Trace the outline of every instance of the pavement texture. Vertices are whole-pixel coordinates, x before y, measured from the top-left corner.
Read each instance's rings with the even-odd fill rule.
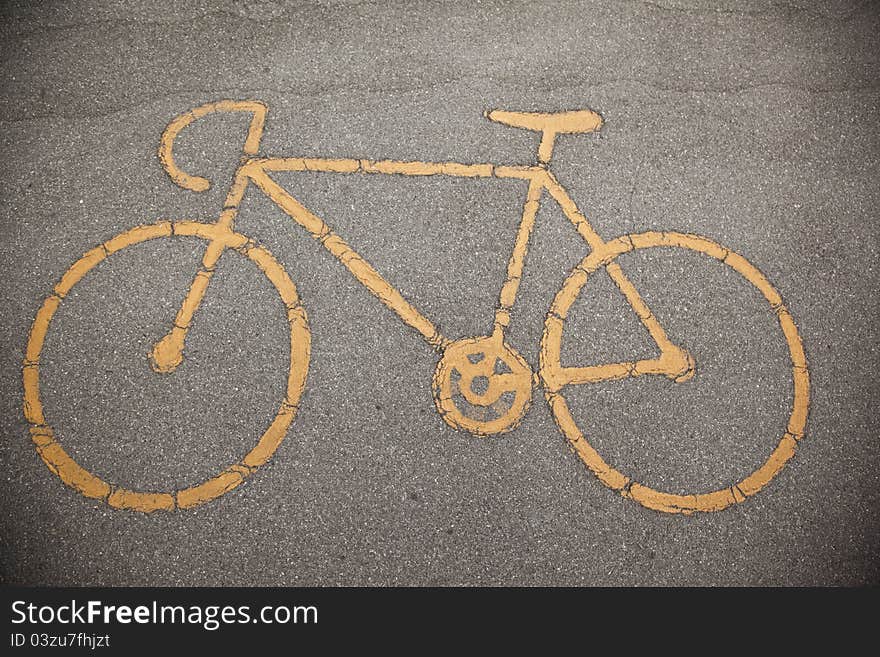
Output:
[[[706,585],[877,584],[880,493],[877,403],[880,166],[880,8],[874,2],[639,2],[157,2],[4,3],[0,13],[0,173],[3,183],[0,211],[0,474],[0,572],[6,584],[179,585],[443,584]],[[204,195],[182,191],[166,176],[156,155],[160,134],[174,115],[221,97],[260,99],[270,107],[261,152],[274,155],[533,164],[536,135],[491,123],[481,115],[488,108],[548,111],[588,107],[605,117],[599,134],[560,137],[551,168],[604,237],[662,228],[705,235],[750,259],[781,292],[804,340],[813,385],[807,432],[793,459],[762,492],[722,512],[682,516],[650,511],[604,486],[569,449],[538,389],[524,423],[508,434],[481,438],[453,430],[436,413],[430,392],[437,355],[257,189],[249,189],[235,227],[271,250],[298,287],[312,331],[312,359],[299,414],[273,459],[238,488],[199,508],[146,515],[113,509],[64,486],[36,455],[22,411],[21,369],[30,323],[54,284],[81,254],[129,227],[165,218],[216,219],[244,138],[241,118],[215,117],[195,123],[180,137],[178,164],[216,181]],[[258,440],[283,396],[289,349],[283,306],[264,276],[245,258],[224,254],[190,334],[185,363],[172,375],[153,374],[145,356],[173,319],[205,250],[198,239],[177,238],[143,243],[109,257],[77,285],[54,317],[41,360],[42,403],[62,445],[79,463],[105,479],[132,487],[165,490],[197,483],[242,457]],[[761,296],[729,268],[693,253],[654,249],[619,260],[669,334],[696,355],[698,376],[681,386],[654,376],[571,388],[569,402],[579,427],[605,459],[640,482],[675,493],[711,490],[742,478],[766,459],[784,431],[793,391],[784,338]],[[274,178],[342,236],[450,338],[487,335],[525,196],[524,186],[485,180],[286,173]],[[544,317],[557,289],[589,250],[554,203],[542,203],[508,340],[536,368]],[[581,365],[650,356],[653,344],[604,273],[589,282],[565,324],[564,361]]]

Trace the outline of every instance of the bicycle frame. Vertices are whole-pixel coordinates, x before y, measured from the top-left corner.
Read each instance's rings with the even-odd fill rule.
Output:
[[[87,497],[104,500],[112,507],[146,512],[191,508],[227,493],[270,459],[286,435],[304,391],[310,355],[311,332],[294,283],[270,252],[233,228],[246,189],[253,183],[351,272],[353,276],[405,323],[417,331],[440,356],[431,382],[435,406],[442,419],[451,427],[483,437],[512,430],[526,416],[535,386],[542,384],[554,421],[580,459],[606,486],[652,509],[672,513],[721,510],[761,491],[793,455],[804,433],[809,405],[810,382],[806,356],[798,330],[781,296],[762,273],[744,257],[705,237],[671,231],[634,233],[606,241],[596,231],[549,168],[556,136],[598,130],[602,118],[588,110],[550,113],[495,111],[486,113],[489,120],[542,133],[535,166],[385,160],[257,157],[267,107],[255,101],[223,101],[200,106],[171,121],[163,135],[158,156],[176,184],[197,192],[210,188],[209,180],[180,171],[171,153],[176,135],[193,120],[215,111],[244,111],[253,114],[243,152],[217,222],[167,221],[135,226],[89,250],[68,268],[33,320],[23,363],[24,411],[37,452],[53,473]],[[150,358],[154,371],[170,373],[182,362],[185,338],[224,251],[231,248],[258,266],[285,304],[290,338],[290,362],[285,396],[276,414],[250,453],[203,482],[175,491],[139,491],[117,486],[91,473],[66,452],[43,413],[39,384],[41,352],[53,315],[75,284],[106,258],[130,245],[175,236],[194,236],[208,242],[203,259],[170,331],[154,345]],[[582,432],[569,409],[565,386],[651,374],[663,375],[678,383],[695,375],[693,357],[672,342],[618,264],[618,256],[631,251],[656,247],[673,247],[704,255],[734,270],[761,295],[778,322],[789,351],[794,395],[786,430],[765,462],[742,480],[713,491],[687,495],[665,492],[637,482],[603,459]],[[479,178],[519,181],[527,187],[522,214],[495,312],[492,335],[449,339],[333,230],[271,177],[278,171]],[[545,317],[538,372],[503,338],[511,317],[539,207],[545,194],[562,209],[591,250],[562,283]],[[657,358],[582,367],[563,366],[560,361],[563,326],[571,307],[591,275],[604,268],[661,350]]]
[[[519,287],[529,243],[544,191],[554,200],[592,250],[601,250],[606,244],[548,167],[556,132],[543,136],[537,165],[498,165],[491,163],[466,164],[455,162],[396,161],[347,158],[337,159],[294,157],[270,158],[256,157],[265,121],[266,106],[253,101],[221,101],[196,108],[172,121],[162,138],[159,156],[172,179],[181,186],[194,191],[205,191],[209,186],[208,180],[181,172],[174,162],[172,151],[175,138],[186,125],[206,114],[219,111],[247,111],[253,114],[241,161],[216,224],[218,236],[207,248],[201,269],[197,274],[171,330],[154,350],[158,371],[172,371],[182,358],[183,343],[195,312],[200,304],[219,258],[226,249],[224,236],[230,235],[248,184],[253,183],[352,273],[355,278],[406,324],[419,332],[431,347],[442,354],[452,341],[445,336],[371,265],[325,223],[270,177],[271,172],[306,172],[415,176],[445,176],[457,178],[490,178],[522,181],[528,185],[522,215],[494,316],[493,336],[502,342]],[[616,262],[608,262],[605,269],[658,346],[661,355],[657,358],[585,367],[558,367],[544,376],[544,383],[552,391],[569,384],[593,382],[659,373],[679,382],[693,374],[693,362],[687,352],[673,344],[657,319]]]

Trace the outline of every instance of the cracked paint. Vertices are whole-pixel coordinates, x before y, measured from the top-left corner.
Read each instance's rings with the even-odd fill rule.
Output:
[[[305,387],[310,355],[310,333],[307,318],[293,282],[271,253],[232,227],[249,183],[253,183],[407,325],[414,329],[440,357],[432,381],[436,410],[448,425],[483,437],[516,428],[530,407],[533,388],[541,386],[557,425],[578,457],[606,486],[648,508],[669,513],[721,510],[761,491],[793,455],[804,434],[809,405],[809,376],[807,362],[797,328],[780,295],[761,272],[743,257],[702,236],[670,232],[646,232],[604,241],[549,169],[555,141],[559,135],[593,132],[602,126],[602,117],[589,110],[550,113],[492,110],[484,113],[489,120],[541,134],[535,165],[377,160],[358,158],[257,158],[268,107],[259,101],[224,100],[196,107],[171,121],[161,137],[158,157],[174,183],[195,193],[209,189],[211,181],[179,170],[173,156],[174,139],[192,122],[214,112],[246,112],[252,116],[240,163],[216,222],[164,221],[133,227],[90,250],[70,266],[39,309],[30,331],[22,374],[24,386],[23,411],[37,452],[52,473],[84,496],[105,501],[113,508],[144,512],[192,508],[215,499],[239,486],[274,454],[289,430]],[[202,262],[173,321],[147,357],[155,373],[170,376],[185,359],[185,340],[222,256],[227,250],[249,259],[271,283],[284,304],[290,335],[290,362],[285,395],[273,420],[250,452],[214,476],[192,486],[172,491],[135,491],[105,481],[84,469],[67,454],[44,417],[40,396],[39,366],[44,340],[55,312],[74,285],[106,258],[127,247],[153,239],[173,239],[180,236],[198,237],[207,243]],[[791,356],[794,399],[786,430],[770,457],[745,479],[715,491],[681,495],[658,491],[634,481],[605,461],[576,426],[565,397],[566,387],[641,376],[662,376],[679,385],[697,374],[694,356],[671,339],[616,260],[621,254],[650,247],[693,250],[727,265],[760,291],[776,316]],[[489,335],[451,339],[441,334],[437,327],[331,228],[271,178],[272,171],[344,174],[489,178],[527,185],[522,214]],[[538,372],[505,340],[541,202],[546,198],[557,204],[590,248],[590,254],[571,271],[546,314]],[[658,358],[578,367],[561,366],[560,353],[567,313],[590,276],[604,268],[659,348]]]

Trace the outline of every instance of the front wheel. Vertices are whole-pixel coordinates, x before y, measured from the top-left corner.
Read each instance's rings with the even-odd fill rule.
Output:
[[[306,316],[293,283],[285,271],[269,252],[239,233],[220,233],[214,224],[183,222],[164,222],[136,227],[122,233],[87,252],[69,268],[39,309],[30,332],[23,366],[24,412],[36,450],[49,469],[65,483],[87,497],[105,501],[111,507],[145,512],[191,508],[216,498],[239,485],[243,480],[271,458],[283,440],[296,412],[305,384],[310,354],[310,333]],[[285,304],[290,333],[290,363],[285,396],[275,416],[255,446],[243,458],[212,477],[184,489],[173,491],[136,491],[107,482],[79,465],[64,449],[44,415],[40,394],[40,359],[44,341],[55,313],[72,288],[91,270],[112,254],[135,244],[155,239],[172,238],[176,236],[198,237],[208,241],[222,239],[226,247],[248,258],[270,281]]]
[[[796,325],[778,293],[761,272],[743,257],[704,237],[672,232],[647,232],[619,237],[593,252],[574,268],[555,297],[546,319],[542,341],[540,373],[545,385],[545,394],[557,425],[586,466],[607,486],[651,509],[671,513],[691,513],[695,511],[717,511],[744,500],[764,488],[794,454],[798,442],[803,438],[809,404],[809,375],[803,346]],[[686,249],[708,256],[732,268],[759,291],[775,314],[789,351],[792,371],[794,395],[786,430],[765,462],[742,480],[718,490],[685,495],[664,492],[636,482],[604,460],[579,429],[569,409],[565,394],[565,370],[560,361],[563,327],[569,311],[588,279],[598,270],[609,265],[626,252],[655,247]]]

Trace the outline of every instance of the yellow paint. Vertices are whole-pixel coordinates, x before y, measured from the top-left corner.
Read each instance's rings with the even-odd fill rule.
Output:
[[[607,486],[651,509],[672,513],[691,513],[695,511],[718,511],[757,493],[776,475],[795,452],[796,436],[802,436],[809,405],[809,381],[802,344],[796,328],[778,293],[760,271],[746,260],[706,238],[688,234],[651,232],[624,236],[606,243],[586,257],[572,272],[556,296],[546,319],[542,342],[540,374],[546,385],[546,394],[558,426],[587,467]],[[561,390],[566,385],[603,381],[647,374],[664,374],[677,382],[694,373],[693,359],[684,365],[675,356],[665,364],[663,356],[655,360],[611,364],[581,368],[562,367],[560,360],[562,331],[566,315],[590,276],[601,267],[610,270],[620,255],[632,250],[658,247],[686,249],[704,254],[729,266],[759,290],[777,316],[791,356],[794,385],[794,396],[788,429],[767,461],[743,480],[719,490],[689,495],[671,494],[634,482],[605,461],[589,443],[575,423]],[[632,302],[623,286],[614,279],[644,323],[647,309]],[[684,368],[676,374],[676,368]]]
[[[531,369],[523,358],[504,342],[502,334],[499,330],[493,336],[463,339],[448,345],[435,371],[433,382],[435,405],[442,418],[453,428],[466,430],[476,435],[484,436],[509,431],[519,423],[530,405],[533,377]],[[467,412],[453,398],[458,393],[474,408]],[[484,377],[487,382],[485,391],[474,390],[476,377]],[[495,373],[499,361],[509,370],[503,373]],[[504,403],[501,396],[511,392],[514,398],[508,403]],[[488,419],[486,415],[490,407],[499,417]]]
[[[209,190],[210,182],[202,177],[188,175],[177,167],[172,154],[174,142],[181,131],[195,120],[212,113],[223,112],[244,112],[253,114],[243,149],[244,156],[256,155],[264,127],[267,108],[263,103],[256,101],[242,101],[224,100],[205,104],[177,117],[167,126],[160,141],[159,156],[164,168],[175,183],[186,189],[199,192]]]
[[[44,339],[53,315],[59,306],[60,297],[53,295],[48,298],[37,315],[29,336],[26,365],[23,369],[25,417],[32,426],[31,431],[37,451],[47,466],[67,484],[87,497],[104,500],[114,508],[145,512],[192,507],[215,498],[230,490],[270,458],[280,444],[295,415],[296,406],[304,390],[310,353],[310,334],[304,309],[300,304],[294,284],[268,251],[251,243],[242,235],[218,228],[217,224],[206,224],[194,222],[160,223],[147,226],[138,226],[113,238],[113,252],[149,240],[181,235],[199,237],[210,242],[218,241],[250,259],[269,280],[287,307],[291,346],[290,365],[285,397],[275,417],[254,448],[238,462],[212,478],[181,491],[133,491],[107,482],[84,469],[66,453],[43,417],[39,383],[38,366]],[[95,259],[93,249],[71,266],[62,278],[65,283],[65,293],[104,258]]]
[[[293,420],[305,386],[310,356],[310,334],[307,318],[291,279],[270,253],[233,229],[238,207],[252,182],[408,326],[413,327],[440,356],[432,381],[436,409],[449,426],[483,436],[509,431],[518,425],[529,408],[533,386],[542,385],[555,421],[577,455],[604,484],[651,509],[673,513],[720,510],[760,491],[792,456],[804,433],[809,402],[809,373],[798,331],[780,296],[761,273],[744,258],[702,237],[669,232],[650,232],[604,241],[549,169],[556,136],[599,130],[602,118],[589,110],[553,113],[488,111],[489,120],[541,133],[535,165],[377,160],[358,158],[257,158],[267,107],[260,102],[225,100],[196,107],[171,121],[160,139],[159,158],[173,182],[196,193],[210,188],[208,179],[181,171],[173,157],[173,145],[180,132],[196,119],[217,112],[246,112],[252,114],[241,160],[216,223],[163,221],[135,227],[93,248],[72,264],[39,309],[30,332],[23,370],[24,412],[36,450],[51,471],[84,496],[103,500],[115,508],[144,512],[192,508],[216,498],[237,487],[277,451]],[[195,236],[207,242],[202,262],[167,333],[154,346],[148,357],[155,372],[169,375],[185,362],[185,341],[222,256],[229,249],[251,260],[272,284],[284,304],[290,331],[290,363],[285,398],[252,451],[214,476],[178,491],[134,491],[103,480],[81,467],[64,450],[44,416],[39,390],[40,355],[53,315],[74,285],[107,257],[138,242]],[[764,295],[776,315],[791,354],[795,396],[787,430],[769,459],[744,480],[713,492],[675,495],[655,490],[633,481],[604,460],[580,432],[567,407],[565,387],[637,376],[661,375],[679,384],[696,375],[695,358],[673,342],[616,261],[622,253],[659,246],[699,251],[733,268]],[[270,177],[278,171],[344,174],[488,178],[527,184],[522,214],[489,335],[451,340],[327,225]],[[528,255],[528,246],[544,193],[560,207],[590,248],[590,254],[570,273],[546,315],[538,376],[505,339]],[[562,366],[559,357],[567,313],[589,277],[603,267],[657,344],[659,354],[656,358],[581,367]]]
[[[119,509],[125,509],[144,512],[150,512],[158,510],[164,510],[169,511],[175,509],[175,500],[174,495],[167,493],[145,493],[127,490],[122,488],[118,488],[111,493],[107,498],[107,503],[112,507]]]
[[[558,134],[573,134],[593,132],[599,129],[602,124],[602,119],[597,113],[587,110],[553,113],[523,112],[514,112],[502,110],[493,110],[486,113],[486,117],[493,121],[514,127],[540,132],[542,136],[538,152],[538,161],[543,164],[549,164],[556,138]]]

